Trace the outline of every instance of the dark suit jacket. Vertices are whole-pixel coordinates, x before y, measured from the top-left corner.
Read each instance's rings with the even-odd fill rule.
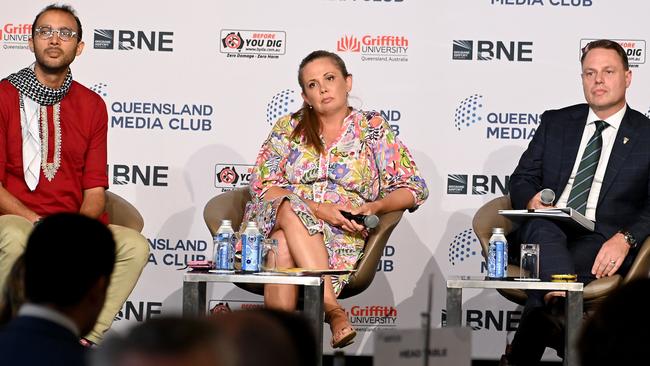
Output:
[[[650,120],[628,106],[616,136],[605,174],[597,205],[595,230],[608,239],[621,229],[629,230],[640,243],[650,234]],[[542,189],[549,188],[556,191],[556,201],[565,188],[575,162],[589,110],[588,104],[580,104],[557,110],[546,111],[542,116],[542,120],[533,138],[510,179],[510,195],[514,209],[524,209],[531,198]]]
[[[6,325],[0,332],[0,365],[25,366],[38,365],[59,366],[82,366],[86,365],[84,358],[84,349],[79,343],[79,339],[69,330],[48,320],[29,316],[19,316]]]

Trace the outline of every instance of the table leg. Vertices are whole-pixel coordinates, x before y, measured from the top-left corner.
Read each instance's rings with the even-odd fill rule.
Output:
[[[446,327],[460,327],[462,319],[462,288],[447,288],[446,311]]]
[[[583,316],[583,292],[579,291],[567,291],[566,312],[565,347],[564,366],[578,366],[579,364],[576,346],[578,339]]]
[[[323,282],[321,279],[320,286],[304,286],[304,292],[303,307],[304,314],[310,321],[313,326],[314,334],[316,339],[317,359],[317,366],[321,366],[322,364],[323,325],[323,320],[324,312],[323,308],[324,290]]]
[[[183,281],[182,298],[182,315],[185,317],[192,317],[205,316],[206,312],[206,282],[187,282]]]

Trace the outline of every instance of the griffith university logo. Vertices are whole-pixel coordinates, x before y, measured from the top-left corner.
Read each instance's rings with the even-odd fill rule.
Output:
[[[477,255],[480,248],[480,244],[472,229],[471,228],[463,231],[456,235],[449,246],[448,257],[449,262],[454,266],[468,259]]]
[[[28,49],[28,41],[32,31],[32,24],[25,23],[21,24],[7,23],[0,27],[0,43],[2,49],[18,49],[16,50]]]
[[[283,116],[296,111],[301,108],[302,99],[298,93],[290,89],[284,89],[274,95],[267,105],[266,112],[266,120],[269,125],[274,125],[279,118]]]
[[[361,48],[360,43],[357,37],[353,36],[342,36],[337,42],[337,50],[343,52],[359,52]]]
[[[359,37],[347,34],[341,36],[337,41],[337,51],[342,52],[360,53],[362,61],[399,62],[404,62],[408,61],[408,56],[409,40],[406,36],[388,35],[384,34],[378,35],[367,34]]]

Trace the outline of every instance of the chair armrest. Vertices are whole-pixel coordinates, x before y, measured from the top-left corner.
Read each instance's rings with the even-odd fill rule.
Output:
[[[650,274],[650,237],[648,237],[643,243],[633,263],[624,280],[624,283],[630,282],[632,280],[642,278],[648,278]]]
[[[502,196],[492,200],[483,205],[476,213],[473,218],[472,225],[475,234],[479,240],[483,250],[483,257],[487,251],[488,243],[492,233],[492,228],[497,227],[503,227],[506,235],[516,229],[516,225],[509,219],[504,216],[498,214],[498,210],[505,209],[512,209],[511,202],[509,196]]]
[[[353,296],[365,290],[371,283],[376,273],[377,265],[382,255],[387,242],[393,230],[402,218],[404,211],[393,211],[380,215],[379,224],[369,236],[366,241],[361,259],[357,262],[356,269],[357,271],[350,276],[349,282],[343,289],[338,298],[345,298]]]
[[[215,235],[223,219],[228,219],[232,221],[232,225],[235,230],[239,229],[244,213],[246,204],[251,198],[248,187],[242,187],[218,195],[209,200],[205,205],[203,214],[205,223],[212,235]]]
[[[107,212],[109,219],[109,223],[126,227],[133,229],[139,232],[141,232],[144,226],[144,222],[143,218],[136,207],[120,196],[109,191],[105,191],[105,196],[106,200],[105,205],[105,211]]]

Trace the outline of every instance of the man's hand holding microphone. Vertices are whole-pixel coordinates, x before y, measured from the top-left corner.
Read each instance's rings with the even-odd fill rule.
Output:
[[[554,191],[548,188],[545,188],[539,192],[528,202],[527,209],[542,209],[549,208],[553,207],[553,203],[555,200],[555,195]]]

